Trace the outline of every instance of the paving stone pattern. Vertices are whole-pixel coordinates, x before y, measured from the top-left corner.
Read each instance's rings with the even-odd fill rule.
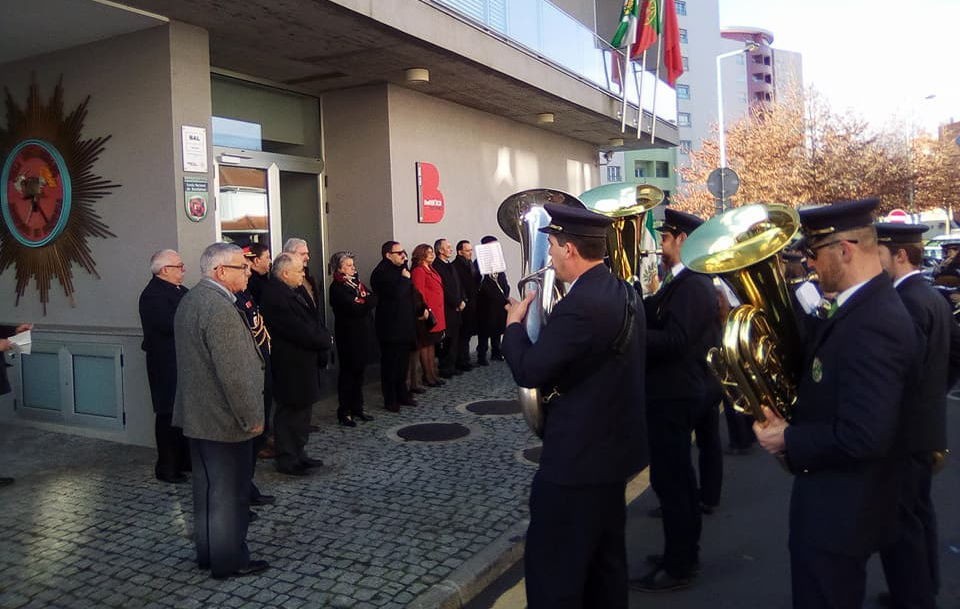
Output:
[[[516,458],[521,450],[536,443],[520,416],[481,417],[456,408],[477,399],[513,399],[516,390],[504,362],[493,362],[418,396],[419,405],[394,414],[382,410],[377,383],[365,387],[367,410],[377,420],[351,429],[335,425],[335,396],[317,406],[314,419],[322,430],[312,434],[307,452],[327,463],[317,474],[304,478],[282,476],[261,459],[256,477],[262,492],[277,495],[277,505],[255,508],[261,518],[250,526],[248,541],[252,558],[269,560],[273,568],[259,576],[216,581],[197,569],[191,540],[192,506],[189,484],[170,485],[152,479],[153,450],[15,425],[0,426],[1,474],[17,477],[15,485],[0,489],[0,608],[201,608],[402,608],[482,550],[513,525],[528,517],[526,501],[534,466]],[[393,432],[401,425],[425,421],[461,422],[473,431],[469,437],[448,443],[401,442]]]

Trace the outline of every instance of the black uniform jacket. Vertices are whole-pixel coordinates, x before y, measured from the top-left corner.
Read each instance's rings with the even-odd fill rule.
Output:
[[[901,428],[906,449],[911,452],[942,450],[947,449],[946,426],[946,395],[960,375],[960,327],[954,320],[949,306],[946,301],[921,274],[915,274],[903,280],[896,289],[916,326],[921,356],[914,360],[916,365],[915,375],[911,377],[906,394],[906,410]]]
[[[188,291],[185,287],[176,285],[153,276],[141,294],[139,300],[139,311],[143,333],[142,349],[146,352],[147,371],[154,412],[160,414],[172,414],[176,390],[177,372],[174,333],[174,315],[181,299]]]
[[[547,403],[540,476],[556,484],[579,485],[617,483],[646,466],[648,459],[644,401],[644,341],[645,327],[642,308],[638,306],[633,339],[626,353],[618,356],[611,348],[622,327],[626,300],[625,287],[602,265],[597,265],[580,276],[572,289],[554,308],[536,343],[531,343],[522,324],[511,324],[504,333],[502,350],[519,386],[543,388],[547,392],[558,386],[562,392]]]
[[[375,317],[375,324],[378,340],[382,342],[414,345],[416,338],[414,302],[414,287],[411,279],[402,275],[402,268],[384,259],[372,270],[370,282],[371,290],[379,296]]]
[[[332,344],[331,335],[315,315],[315,310],[297,290],[291,288],[278,279],[272,278],[262,292],[261,310],[272,340],[271,361],[274,384],[274,394],[278,402],[290,406],[308,406],[320,399],[319,382],[317,370],[320,361],[325,361]]]
[[[0,395],[4,395],[10,392],[12,388],[9,382],[6,368],[8,367],[3,353],[0,351]],[[15,334],[15,326],[6,326],[0,325],[0,338],[9,338]]]
[[[895,446],[903,408],[905,384],[917,354],[916,334],[910,317],[886,274],[881,273],[862,286],[828,319],[823,321],[808,339],[793,419],[785,433],[787,465],[795,475],[790,512],[790,543],[807,545],[842,555],[861,556],[877,550],[896,535],[896,515],[901,476],[907,459]]]
[[[270,274],[268,273],[262,275],[254,271],[252,271],[248,281],[247,291],[251,294],[254,302],[259,305],[262,295],[263,290],[270,279]]]
[[[358,302],[358,291],[344,282],[335,281],[330,284],[329,293],[330,303],[334,316],[334,334],[340,365],[353,369],[362,368],[373,358],[376,343],[373,325],[372,313],[377,303],[377,295],[371,292],[367,293],[362,302]]]
[[[720,343],[720,330],[716,290],[710,277],[685,269],[644,302],[647,320],[647,397],[653,400],[700,399],[719,386],[708,367],[706,360],[707,351]]]
[[[444,296],[444,309],[446,325],[448,331],[457,329],[461,322],[461,316],[458,310],[459,304],[465,300],[459,278],[453,262],[446,262],[437,257],[432,266],[442,280]]]
[[[504,307],[510,297],[510,287],[505,273],[498,273],[496,279],[491,275],[483,275],[479,278],[477,301],[477,315],[478,331],[482,334],[492,335],[501,333],[504,329],[506,314]],[[477,262],[473,264],[477,267]]]
[[[479,281],[479,273],[472,261],[458,255],[452,263],[456,271],[466,305],[461,315],[462,330],[460,335],[473,335],[477,333],[477,297]]]

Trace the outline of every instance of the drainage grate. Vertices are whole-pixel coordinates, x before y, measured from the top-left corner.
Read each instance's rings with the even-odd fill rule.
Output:
[[[523,458],[527,461],[535,464],[539,464],[542,451],[542,445],[538,445],[540,446],[531,447],[523,450],[522,453]]]
[[[520,414],[521,411],[519,402],[515,400],[487,400],[470,403],[466,406],[466,410],[474,414],[481,415],[509,415]]]
[[[459,423],[423,423],[405,426],[396,431],[396,435],[405,441],[428,442],[443,442],[455,440],[465,437],[471,433],[469,428]]]

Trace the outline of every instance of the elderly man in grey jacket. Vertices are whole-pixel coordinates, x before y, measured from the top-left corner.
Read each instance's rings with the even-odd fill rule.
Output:
[[[263,431],[263,360],[243,317],[234,304],[234,293],[245,290],[250,271],[240,248],[232,244],[216,243],[205,248],[200,261],[202,280],[183,297],[176,312],[174,326],[178,378],[173,419],[189,440],[193,467],[194,530],[198,566],[203,569],[210,568],[212,577],[219,579],[256,573],[269,568],[266,561],[250,560],[246,542],[249,514],[252,440]]]

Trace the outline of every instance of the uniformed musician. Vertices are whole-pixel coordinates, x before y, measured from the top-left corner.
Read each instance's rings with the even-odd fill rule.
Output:
[[[920,609],[933,609],[939,582],[936,517],[930,493],[933,468],[946,449],[946,394],[960,376],[960,327],[954,321],[949,305],[920,272],[923,254],[923,233],[929,228],[921,224],[879,223],[877,227],[880,261],[914,321],[922,351],[916,361],[916,373],[908,386],[905,416],[901,428],[903,447],[911,457],[900,500],[899,519],[899,535],[897,541],[880,551],[893,606]]]
[[[646,465],[646,432],[644,424],[644,314],[631,287],[615,278],[602,263],[609,219],[585,209],[546,204],[552,223],[541,231],[549,234],[550,254],[557,278],[570,286],[566,296],[556,304],[536,343],[531,343],[522,322],[533,295],[520,302],[512,299],[507,306],[507,324],[501,348],[519,386],[541,388],[548,399],[540,465],[533,479],[530,498],[530,523],[526,538],[525,575],[529,609],[589,608],[626,609],[628,597],[624,531],[626,515],[624,499],[626,479]]]
[[[717,410],[721,397],[720,386],[707,367],[706,356],[709,349],[720,342],[720,329],[716,291],[711,276],[688,271],[680,261],[681,248],[686,239],[703,221],[694,215],[667,208],[663,224],[657,228],[661,235],[663,265],[668,271],[658,291],[644,301],[647,323],[647,375],[651,380],[646,389],[650,450],[650,478],[652,487],[660,500],[664,535],[664,553],[647,556],[652,568],[639,579],[630,582],[633,589],[648,592],[661,592],[681,589],[690,585],[698,571],[701,527],[701,498],[691,458],[690,436],[698,422]],[[713,456],[714,465],[700,471],[705,483],[713,475],[717,502],[722,474],[722,451],[717,437]]]
[[[800,211],[807,262],[818,274],[822,291],[838,293],[835,310],[807,336],[797,401],[789,424],[766,408],[767,423],[753,425],[759,442],[768,451],[779,456],[795,476],[791,500],[789,545],[794,609],[859,609],[864,602],[866,574],[865,565],[870,555],[892,541],[896,528],[900,479],[907,461],[895,445],[902,417],[904,389],[918,349],[912,320],[880,264],[876,233],[872,220],[878,199],[833,204]]]

